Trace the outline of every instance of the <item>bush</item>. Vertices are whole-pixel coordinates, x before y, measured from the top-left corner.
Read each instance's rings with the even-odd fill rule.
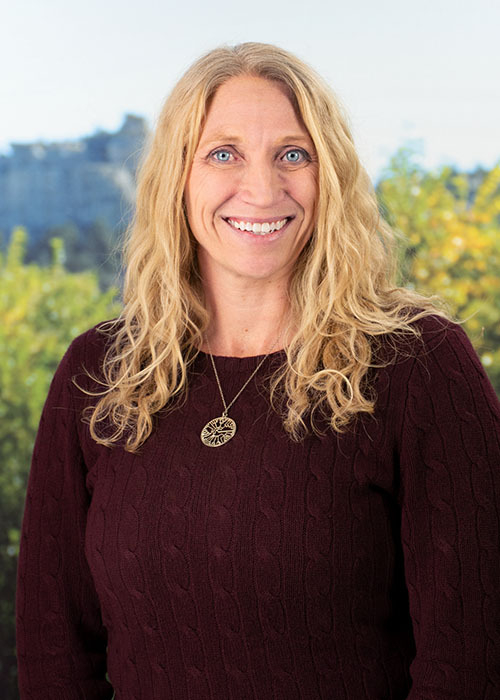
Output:
[[[500,163],[489,172],[477,171],[469,175],[459,174],[446,166],[434,173],[427,172],[416,165],[410,152],[402,150],[393,159],[377,188],[382,210],[391,225],[402,233],[401,258],[402,282],[425,293],[438,295],[443,298],[469,335],[496,390],[500,395]]]
[[[24,229],[16,229],[13,234],[8,250],[0,259],[0,497],[0,681],[3,698],[17,698],[14,623],[15,582],[20,526],[32,450],[39,419],[51,379],[58,363],[72,339],[77,335],[98,322],[116,315],[119,307],[113,302],[117,290],[101,293],[96,275],[92,272],[72,273],[66,271],[62,263],[64,256],[61,241],[54,239],[52,243],[52,263],[46,267],[23,263],[27,237]]]

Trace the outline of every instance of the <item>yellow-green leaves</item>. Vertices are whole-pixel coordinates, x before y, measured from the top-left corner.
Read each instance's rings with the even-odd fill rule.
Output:
[[[458,175],[450,168],[442,168],[435,172],[427,172],[417,166],[409,152],[399,151],[377,188],[382,209],[392,226],[403,233],[401,252],[402,281],[422,292],[441,296],[464,326],[475,346],[484,366],[496,388],[500,393],[500,163],[489,172],[478,171],[468,176]]]

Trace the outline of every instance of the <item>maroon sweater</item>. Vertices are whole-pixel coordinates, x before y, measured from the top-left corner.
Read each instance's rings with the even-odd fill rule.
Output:
[[[365,700],[498,700],[500,693],[499,513],[500,503],[500,405],[469,342],[460,328],[432,317],[422,322],[424,341],[401,347],[398,360],[376,373],[376,414],[357,419],[341,437],[331,432],[296,443],[287,438],[278,416],[270,410],[265,379],[283,354],[273,353],[230,411],[238,426],[235,438],[220,448],[205,447],[198,436],[206,421],[221,414],[221,402],[208,357],[200,353],[190,374],[188,402],[156,421],[154,432],[138,454],[96,446],[79,414],[85,401],[70,380],[75,374],[84,382],[81,367],[99,368],[105,339],[93,329],[74,341],[55,375],[41,421],[28,489],[20,557],[18,599],[18,648],[21,697],[39,700],[111,699],[114,687],[116,700]],[[259,360],[218,357],[216,363],[225,396],[232,400]]]

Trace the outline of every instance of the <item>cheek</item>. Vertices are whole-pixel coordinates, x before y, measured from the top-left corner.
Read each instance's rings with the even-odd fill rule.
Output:
[[[308,172],[304,172],[302,177],[293,183],[293,189],[289,191],[292,196],[302,207],[307,218],[315,215],[318,196],[318,190],[317,173]]]
[[[191,176],[185,189],[184,198],[187,216],[189,224],[194,234],[198,228],[205,215],[207,204],[207,191],[199,177]]]
[[[234,187],[234,180],[231,178],[218,173],[211,172],[207,173],[193,171],[190,176],[185,191],[185,198],[186,208],[190,222],[202,220],[206,222],[212,218],[214,214],[232,195]]]

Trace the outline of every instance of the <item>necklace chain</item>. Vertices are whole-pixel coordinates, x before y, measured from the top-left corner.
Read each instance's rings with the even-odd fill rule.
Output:
[[[227,416],[228,412],[231,407],[236,401],[247,386],[256,374],[267,358],[271,353],[277,343],[277,340],[274,345],[271,349],[263,358],[258,364],[257,366],[238,392],[229,404],[226,404],[225,398],[221,387],[220,380],[216,368],[214,359],[212,354],[209,348],[209,354],[214,372],[220,395],[225,409],[222,415]]]
[[[211,420],[205,425],[200,435],[202,442],[209,447],[218,447],[224,445],[235,435],[237,428],[235,421],[227,415],[229,410],[255,376],[267,358],[275,348],[279,340],[279,335],[271,349],[260,361],[249,377],[229,404],[226,404],[215,362],[208,341],[207,344],[212,365],[218,388],[224,408],[222,415]]]

